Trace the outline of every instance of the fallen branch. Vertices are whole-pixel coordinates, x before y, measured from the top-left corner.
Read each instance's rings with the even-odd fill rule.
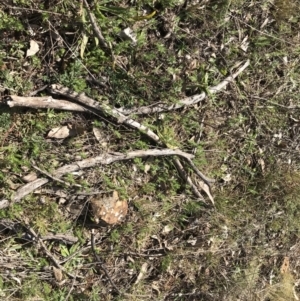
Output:
[[[199,102],[205,98],[207,94],[203,92],[201,94],[186,98],[182,100],[178,103],[170,106],[163,105],[158,105],[155,107],[143,107],[136,109],[129,110],[112,108],[105,104],[100,104],[83,93],[77,93],[63,86],[54,84],[50,89],[51,93],[64,96],[74,100],[84,106],[89,108],[82,108],[82,106],[78,105],[79,110],[81,111],[85,110],[90,111],[98,116],[95,111],[98,111],[116,119],[120,123],[127,125],[140,131],[156,142],[160,146],[166,146],[152,130],[136,121],[126,116],[133,113],[138,114],[146,114],[175,110],[185,106],[190,106]],[[216,93],[226,87],[228,83],[232,82],[242,71],[249,66],[250,62],[248,59],[234,74],[229,76],[223,81],[217,85],[208,89],[208,93],[212,94]],[[34,183],[30,183],[30,190],[26,185],[19,189],[14,199],[16,201],[49,181],[46,179],[37,179]],[[194,194],[203,200],[203,198],[196,186],[184,170],[183,166],[178,159],[173,162],[183,177],[192,188]],[[210,183],[214,183],[214,180],[208,178],[200,172],[190,159],[186,159],[186,160],[199,177],[208,185],[208,189],[210,189]],[[26,100],[32,100],[32,98],[21,98],[17,96],[13,96],[11,97],[14,102],[7,102],[11,106],[16,106],[21,103],[26,107]],[[42,100],[46,108],[49,103],[54,103],[52,96]],[[64,109],[64,105],[69,108],[70,103],[66,102],[58,108]],[[214,203],[210,193],[209,196],[213,204]],[[129,159],[129,158],[118,159],[120,160]],[[53,175],[53,177],[58,178],[57,176]],[[69,170],[64,173],[70,172]]]
[[[156,142],[160,144],[160,138],[151,130],[147,127],[132,119],[128,118],[117,110],[118,109],[112,108],[106,104],[101,104],[93,99],[87,96],[83,93],[77,93],[66,87],[60,85],[54,84],[50,88],[50,93],[56,94],[67,97],[85,106],[87,106],[104,114],[107,116],[112,117],[117,120],[117,122],[127,125],[140,131]]]
[[[57,94],[68,97],[82,104],[72,103],[66,100],[62,100],[54,99],[50,96],[40,97],[22,97],[14,95],[11,96],[12,101],[8,101],[7,104],[11,107],[27,107],[39,109],[46,108],[84,112],[90,110],[81,105],[83,105],[93,107],[105,114],[116,118],[119,123],[121,123],[126,120],[126,116],[133,114],[139,115],[140,114],[148,114],[164,112],[176,110],[185,107],[192,106],[206,98],[207,94],[203,92],[197,95],[185,98],[181,100],[176,104],[168,105],[162,103],[158,103],[153,106],[147,106],[136,108],[127,109],[125,108],[119,108],[117,109],[111,108],[107,105],[102,105],[82,93],[80,94],[72,91],[68,88],[63,87],[59,85],[52,85],[50,90],[53,94]],[[223,89],[230,83],[234,81],[238,75],[244,71],[250,64],[249,59],[233,74],[224,79],[222,82],[215,86],[208,88],[208,92],[211,94],[215,94]],[[138,125],[134,123],[130,125],[130,119],[128,119],[127,124],[138,129]]]
[[[68,111],[72,111],[85,112],[89,111],[89,110],[82,106],[75,103],[70,102],[70,101],[58,99],[55,99],[50,96],[38,97],[22,97],[14,95],[10,96],[11,100],[7,101],[8,106],[11,107],[24,107],[38,109],[56,109]]]
[[[179,150],[167,149],[155,149],[151,150],[143,150],[128,152],[127,154],[117,153],[108,153],[92,158],[85,159],[68,165],[62,166],[52,173],[52,176],[58,179],[62,177],[65,174],[75,172],[82,169],[92,167],[98,164],[108,165],[114,162],[125,160],[130,160],[138,157],[141,158],[151,156],[169,156],[173,155],[181,157],[187,160],[191,160],[194,156],[191,154],[186,153]],[[16,193],[12,198],[12,203],[20,201],[24,197],[32,192],[36,189],[40,187],[49,182],[49,178],[40,178],[26,184],[18,189]]]

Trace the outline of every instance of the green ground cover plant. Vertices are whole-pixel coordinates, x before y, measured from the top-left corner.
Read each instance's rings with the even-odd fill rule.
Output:
[[[178,0],[144,1],[87,1],[104,38],[103,43],[95,31],[85,1],[56,1],[5,0],[0,6],[0,239],[0,300],[224,300],[263,301],[298,300],[299,258],[300,251],[299,232],[300,177],[299,170],[299,102],[300,0],[250,1],[182,1]],[[143,106],[156,107],[161,104],[176,104],[183,98],[206,92],[208,97],[196,105],[162,113],[140,115],[133,113],[133,118],[153,130],[169,149],[179,149],[195,154],[194,162],[203,172],[216,180],[212,188],[215,206],[207,199],[197,199],[169,156],[138,158],[69,173],[58,179],[50,176],[58,167],[105,153],[127,153],[131,151],[153,149],[157,147],[147,136],[105,116],[96,116],[90,112],[69,112],[51,109],[11,108],[7,105],[12,95],[27,97],[47,97],[51,94],[45,85],[60,84],[79,93],[83,92],[101,104],[117,108],[131,109]],[[111,225],[96,224],[90,205],[94,190],[105,194],[115,191],[128,203],[128,212],[122,223]],[[27,181],[30,173],[50,181],[17,202],[4,206]],[[210,87],[216,85],[249,58],[251,64],[227,88],[215,94],[208,93]],[[74,135],[59,140],[49,136],[50,130],[65,126],[74,129]],[[129,27],[137,40],[122,37],[121,31]],[[39,51],[27,54],[34,40]],[[92,247],[91,229],[95,230],[95,251]],[[197,184],[197,177],[188,169],[189,176]],[[101,258],[101,265],[96,259],[95,254]]]

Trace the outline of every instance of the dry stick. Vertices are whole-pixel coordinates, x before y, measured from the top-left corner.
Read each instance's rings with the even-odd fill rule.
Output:
[[[76,244],[74,243],[78,242],[78,238],[74,236],[66,234],[47,234],[49,235],[41,236],[41,238],[43,241],[50,240],[62,241],[63,242],[66,244]]]
[[[172,111],[180,108],[194,105],[198,103],[207,97],[207,93],[203,92],[200,94],[185,98],[181,100],[177,103],[172,105],[166,105],[162,103],[157,104],[155,107],[142,107],[130,109],[120,108],[116,109],[125,116],[132,114],[147,114],[164,112],[168,111]],[[214,94],[220,91],[226,87],[230,83],[234,81],[237,76],[241,73],[249,66],[250,62],[248,59],[236,72],[231,75],[227,77],[221,82],[218,85],[208,88],[208,94]]]
[[[11,100],[7,101],[8,106],[11,107],[24,107],[38,109],[57,109],[62,110],[69,111],[88,112],[89,110],[82,106],[75,103],[70,102],[70,101],[58,99],[55,99],[50,96],[38,97],[22,97],[14,95],[10,95]]]
[[[52,175],[56,178],[60,178],[65,174],[74,172],[85,168],[89,168],[99,164],[107,165],[117,161],[126,160],[130,160],[138,157],[141,158],[151,156],[170,156],[175,155],[183,158],[188,160],[193,158],[194,156],[191,154],[186,153],[179,150],[167,149],[154,149],[150,150],[141,150],[129,152],[127,154],[117,153],[106,153],[96,157],[86,159],[67,165],[61,167],[54,171]],[[32,192],[36,189],[49,182],[49,178],[40,178],[26,184],[18,189],[15,194],[12,198],[12,202],[17,202],[27,195]]]

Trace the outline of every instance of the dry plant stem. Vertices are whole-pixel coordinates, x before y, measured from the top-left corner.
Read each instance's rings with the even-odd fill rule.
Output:
[[[55,99],[50,96],[38,97],[22,97],[14,95],[12,95],[10,101],[7,101],[8,106],[11,107],[24,107],[38,109],[57,109],[62,110],[69,111],[88,112],[89,110],[82,106],[75,103],[73,103],[69,101],[59,99]]]
[[[110,48],[108,46],[108,44],[103,36],[101,31],[97,23],[93,13],[91,11],[88,3],[87,0],[83,0],[85,6],[91,23],[94,31],[96,35],[99,40],[100,45],[104,48],[106,49]]]
[[[141,107],[132,109],[118,108],[117,110],[126,116],[132,114],[149,114],[163,112],[172,111],[180,108],[194,105],[198,103],[207,97],[207,93],[203,92],[200,94],[196,95],[182,99],[178,103],[171,105],[166,105],[162,103],[157,104],[155,107]],[[221,82],[218,85],[208,88],[208,94],[214,94],[220,91],[226,87],[230,83],[234,81],[237,76],[241,73],[249,66],[250,62],[248,59],[236,72],[231,75],[227,77]]]
[[[141,150],[129,152],[127,154],[117,153],[108,153],[92,158],[85,159],[68,165],[63,166],[54,171],[52,175],[56,178],[60,178],[65,174],[74,172],[85,168],[89,168],[94,166],[98,164],[108,165],[114,162],[125,160],[130,160],[138,157],[141,158],[151,156],[169,156],[176,155],[185,159],[190,160],[194,157],[194,155],[183,152],[179,150],[167,149],[155,149],[151,150]],[[18,202],[24,197],[32,192],[36,189],[49,182],[49,179],[44,178],[40,178],[26,184],[17,190],[16,194],[12,198],[12,202]]]

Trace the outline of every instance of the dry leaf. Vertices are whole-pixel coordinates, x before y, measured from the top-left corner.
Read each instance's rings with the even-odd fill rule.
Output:
[[[214,200],[210,192],[210,187],[203,181],[198,181],[198,183],[200,187],[207,195],[211,201],[213,205],[215,205]]]
[[[69,125],[65,126],[54,128],[51,130],[49,132],[47,136],[49,138],[63,139],[66,138],[76,136],[76,135],[81,133],[84,131],[82,127],[77,126],[73,125]]]
[[[82,40],[80,50],[80,55],[83,60],[84,54],[84,53],[86,46],[88,42],[88,36],[85,34],[82,35]]]
[[[100,142],[103,140],[102,130],[101,132],[100,128],[96,127],[93,127],[93,132],[95,136],[95,137],[99,143]]]
[[[145,164],[144,169],[144,173],[147,174],[151,167],[149,164]]]
[[[119,34],[121,38],[129,40],[135,45],[137,42],[136,36],[132,29],[129,27],[126,28],[119,33],[121,34]]]
[[[163,234],[167,234],[172,231],[174,227],[171,225],[167,225],[163,228],[162,233]]]
[[[0,201],[0,209],[3,209],[8,207],[9,205],[9,201],[5,199],[4,199]]]
[[[7,185],[8,183],[9,188],[13,190],[15,190],[19,188],[21,184],[14,183],[11,179],[7,179],[6,182]]]
[[[27,183],[31,182],[37,179],[37,174],[34,172],[30,172],[30,173],[22,177],[22,180]]]
[[[26,53],[26,57],[32,56],[36,54],[39,50],[39,46],[37,42],[33,40],[30,40],[30,47],[27,51]]]
[[[63,273],[62,273],[61,269],[54,267],[53,266],[53,270],[54,276],[57,282],[61,282],[63,277]]]
[[[136,284],[140,282],[144,277],[147,271],[148,264],[146,263],[144,263],[141,268],[140,272],[134,284]]]
[[[115,224],[121,222],[123,218],[127,215],[128,209],[128,205],[126,200],[120,201],[117,191],[114,191],[112,196],[102,195],[97,195],[91,199],[90,204],[91,202],[92,212],[97,224],[101,220],[109,224]]]
[[[285,257],[281,266],[280,270],[281,274],[286,274],[289,270],[289,258],[287,257]]]

